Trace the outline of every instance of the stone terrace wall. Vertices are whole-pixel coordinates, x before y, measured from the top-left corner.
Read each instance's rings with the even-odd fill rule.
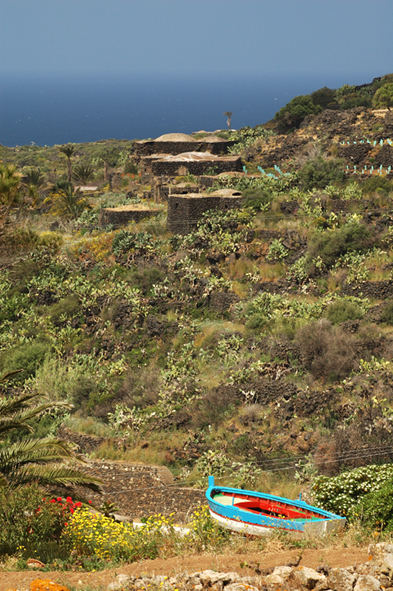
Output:
[[[361,144],[357,143],[359,144],[355,144],[344,146],[339,146],[338,153],[339,157],[344,158],[348,162],[358,165],[364,161],[367,157],[371,149],[370,144]]]
[[[125,225],[131,221],[139,222],[141,220],[151,216],[158,215],[162,210],[150,209],[138,209],[130,207],[131,208],[106,208],[101,210],[99,222],[101,226],[106,226],[110,225],[114,227]]]
[[[151,159],[147,158],[144,159],[144,165],[146,170],[157,176],[165,175],[170,176],[175,176],[187,174],[192,174],[197,176],[205,174],[213,169],[216,174],[224,172],[238,171],[242,171],[242,162],[240,157],[229,157],[214,158],[210,159],[180,160]]]
[[[203,213],[209,210],[227,210],[241,206],[242,199],[242,195],[228,197],[216,195],[193,194],[195,195],[170,195],[168,198],[168,208],[167,227],[172,232],[182,234],[186,234],[190,232],[195,228]]]

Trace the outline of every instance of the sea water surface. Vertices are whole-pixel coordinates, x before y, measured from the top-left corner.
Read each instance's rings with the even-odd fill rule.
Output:
[[[10,146],[29,144],[50,145],[71,142],[83,142],[109,138],[128,139],[156,137],[164,133],[220,129],[225,127],[224,111],[233,111],[232,126],[236,129],[246,125],[253,126],[271,119],[276,111],[296,95],[308,93],[326,85],[334,88],[348,82],[354,84],[364,82],[364,76],[355,81],[344,75],[328,76],[321,74],[302,76],[278,74],[215,74],[195,75],[157,74],[113,75],[109,74],[67,75],[35,75],[31,74],[20,75],[3,74],[0,78],[0,144]]]

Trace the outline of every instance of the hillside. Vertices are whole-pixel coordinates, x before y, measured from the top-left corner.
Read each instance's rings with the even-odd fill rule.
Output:
[[[270,125],[210,136],[166,138],[168,153],[162,156],[160,144],[137,142],[113,141],[74,145],[68,156],[57,147],[0,148],[0,375],[13,374],[1,384],[3,398],[29,393],[52,402],[66,401],[72,406],[47,412],[34,424],[34,437],[60,436],[86,457],[86,470],[104,479],[104,497],[92,492],[95,505],[114,502],[117,512],[129,517],[145,517],[153,512],[150,491],[158,488],[156,511],[175,512],[182,521],[199,501],[208,475],[214,473],[220,481],[293,497],[303,490],[311,499],[313,482],[318,475],[334,475],[345,469],[392,461],[393,235],[393,119],[389,109],[344,105],[307,115],[295,130],[279,133]],[[146,501],[126,495],[127,487],[138,489],[138,481]],[[179,232],[168,231],[168,210],[178,223]],[[135,463],[153,467],[129,476]],[[168,175],[168,163],[179,162],[176,174]],[[230,155],[219,152],[226,138]],[[192,147],[179,153],[178,140]],[[164,482],[155,467],[166,467]]]

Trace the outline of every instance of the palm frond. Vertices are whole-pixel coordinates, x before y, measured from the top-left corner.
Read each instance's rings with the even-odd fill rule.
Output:
[[[100,480],[92,477],[79,470],[62,465],[58,466],[55,464],[49,464],[44,466],[36,465],[25,466],[14,473],[12,479],[12,487],[23,485],[32,482],[42,485],[55,485],[67,487],[74,486],[83,486],[95,491],[100,491]]]

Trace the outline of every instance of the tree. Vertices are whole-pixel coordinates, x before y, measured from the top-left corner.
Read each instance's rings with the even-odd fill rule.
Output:
[[[116,166],[118,162],[120,152],[118,148],[106,148],[100,153],[99,157],[102,161],[104,165],[104,180],[109,183],[111,189],[112,177],[110,173],[110,169]]]
[[[74,154],[75,156],[76,150],[76,146],[73,144],[67,144],[59,147],[59,151],[63,153],[66,156],[67,160],[67,168],[68,172],[67,176],[68,178],[68,182],[72,183],[72,163],[71,159]]]
[[[298,128],[307,115],[319,113],[321,109],[320,105],[315,105],[309,95],[300,95],[295,97],[285,106],[278,111],[273,119],[277,122],[278,131],[285,132]]]
[[[224,112],[224,115],[227,119],[227,125],[228,129],[231,129],[231,120],[233,113],[229,111],[225,111],[227,112]]]
[[[386,107],[390,110],[393,105],[393,83],[388,83],[381,87],[375,92],[372,103],[374,107],[379,108],[386,108]]]
[[[39,403],[38,394],[24,394],[13,397],[0,396],[0,487],[14,488],[18,486],[30,483],[36,483],[42,485],[72,486],[79,485],[85,486],[94,490],[99,490],[99,481],[79,470],[68,466],[65,461],[77,458],[67,442],[53,437],[35,438],[28,434],[34,432],[35,423],[45,414],[60,408],[66,409],[70,406],[62,402],[52,403]],[[1,381],[10,376],[4,376]]]

